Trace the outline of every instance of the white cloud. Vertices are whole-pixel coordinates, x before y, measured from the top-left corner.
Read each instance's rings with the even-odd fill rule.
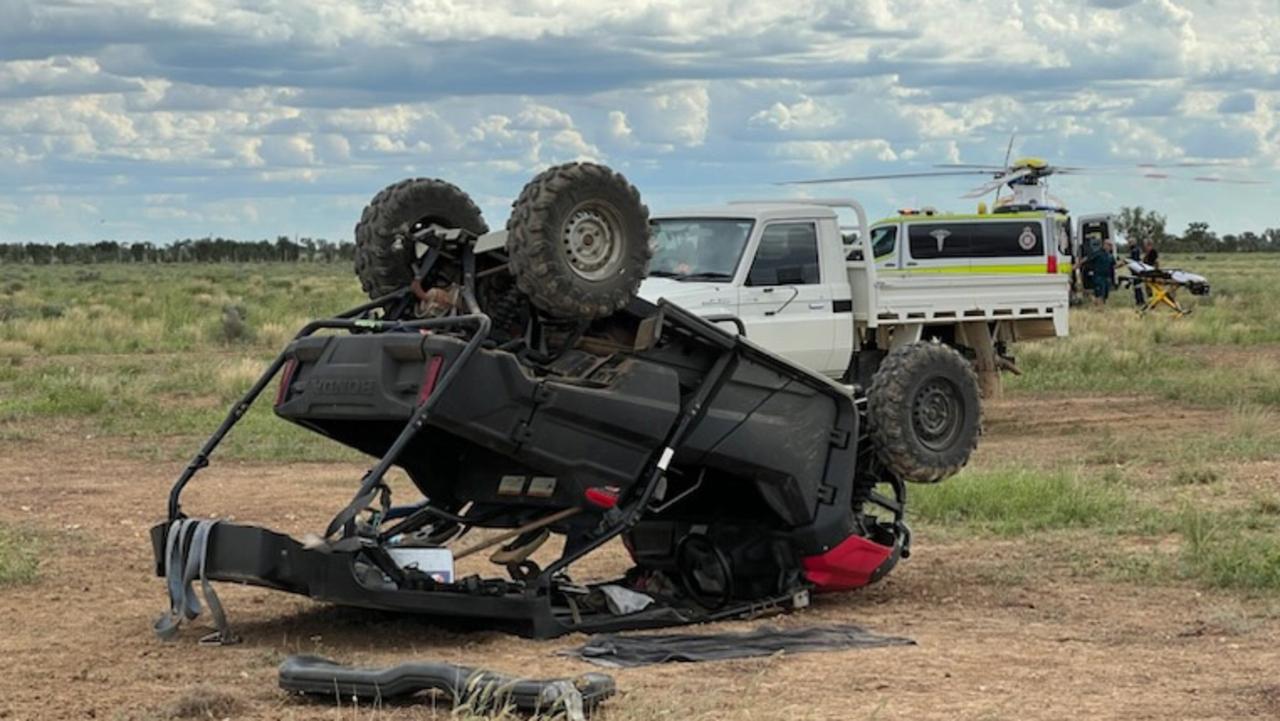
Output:
[[[770,126],[782,131],[823,129],[834,126],[839,120],[838,115],[832,110],[821,106],[811,98],[807,96],[790,105],[780,102],[776,102],[768,108],[752,115],[748,122],[749,125]]]
[[[411,173],[446,177],[464,184],[498,217],[529,174],[553,162],[595,158],[620,167],[654,197],[758,193],[789,177],[917,169],[939,162],[995,162],[1010,132],[1019,130],[1018,152],[1086,165],[1147,160],[1232,158],[1241,171],[1279,180],[1280,10],[1273,0],[1010,0],[644,0],[640,1],[396,0],[374,4],[319,0],[303,3],[261,3],[244,0],[9,0],[0,3],[0,198],[21,208],[58,197],[66,217],[5,226],[8,236],[41,237],[52,231],[90,241],[101,228],[84,206],[107,209],[112,224],[160,240],[184,233],[347,235],[360,205],[354,198]],[[1203,196],[1221,217],[1275,224],[1247,191]],[[1069,187],[1084,204],[1118,190],[1081,183]],[[944,182],[914,185],[910,191],[945,196],[959,189]],[[873,199],[904,195],[900,188],[856,187]],[[181,204],[146,202],[157,194],[184,194]],[[156,207],[181,207],[159,219],[143,212]]]
[[[824,141],[787,141],[775,146],[775,153],[781,157],[825,169],[833,168],[858,160],[871,160],[885,162],[897,160],[897,155],[886,140],[872,140]]]
[[[625,112],[617,110],[609,111],[608,118],[608,133],[611,138],[616,141],[628,141],[632,139],[633,132],[630,126]]]

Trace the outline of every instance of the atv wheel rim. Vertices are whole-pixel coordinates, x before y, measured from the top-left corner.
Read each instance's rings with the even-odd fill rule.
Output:
[[[917,392],[912,406],[913,426],[915,433],[921,444],[932,451],[939,452],[947,450],[960,434],[964,408],[964,403],[956,386],[948,380],[936,377],[923,384]]]
[[[579,204],[569,216],[561,235],[564,254],[569,266],[577,276],[590,281],[601,281],[610,278],[617,272],[622,260],[622,235],[615,211],[610,207],[597,201]]]

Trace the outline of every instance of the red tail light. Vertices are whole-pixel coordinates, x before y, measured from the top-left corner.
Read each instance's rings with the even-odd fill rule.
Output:
[[[298,363],[296,358],[292,358],[287,361],[278,387],[275,402],[277,407],[287,400],[289,389],[296,371]]]
[[[1056,254],[1052,254],[1047,258],[1046,271],[1049,274],[1056,274],[1058,271],[1058,260]]]
[[[607,510],[615,507],[618,501],[619,489],[615,487],[606,486],[604,487],[591,487],[585,490],[585,498],[587,502],[599,508]]]
[[[432,357],[428,363],[416,404],[421,405],[427,401],[436,386],[443,364],[443,356],[437,355]]]

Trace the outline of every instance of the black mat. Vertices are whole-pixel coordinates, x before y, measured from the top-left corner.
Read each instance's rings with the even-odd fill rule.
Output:
[[[694,662],[768,656],[781,652],[796,653],[904,645],[915,645],[912,639],[874,634],[856,625],[836,625],[815,627],[781,628],[766,626],[744,633],[696,634],[605,634],[593,636],[582,646],[562,653],[602,666],[617,668],[676,662]]]

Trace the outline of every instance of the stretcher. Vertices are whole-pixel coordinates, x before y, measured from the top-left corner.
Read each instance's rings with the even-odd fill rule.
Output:
[[[1119,278],[1120,284],[1131,287],[1141,283],[1144,302],[1139,312],[1144,314],[1164,306],[1170,308],[1178,318],[1187,315],[1192,311],[1180,303],[1177,298],[1178,291],[1185,287],[1192,295],[1208,295],[1210,291],[1209,281],[1203,276],[1178,269],[1164,270],[1136,260],[1128,260],[1127,265],[1130,275]]]

